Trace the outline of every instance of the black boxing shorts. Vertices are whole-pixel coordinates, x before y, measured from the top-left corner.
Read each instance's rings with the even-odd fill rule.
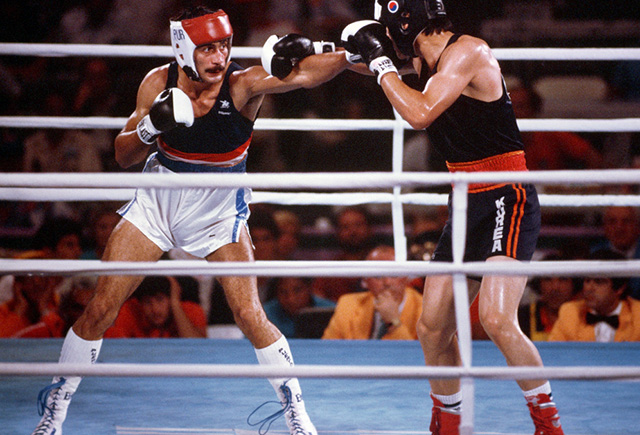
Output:
[[[534,253],[540,228],[540,208],[535,186],[524,184],[510,184],[491,189],[468,194],[468,208],[464,262],[475,261],[484,261],[491,256],[506,256],[522,261],[529,261]],[[452,231],[451,194],[448,202],[449,216],[432,257],[432,261],[447,262],[453,262],[452,249]]]

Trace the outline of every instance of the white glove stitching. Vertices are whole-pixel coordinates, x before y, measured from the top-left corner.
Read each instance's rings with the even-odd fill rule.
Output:
[[[389,58],[385,56],[381,56],[370,62],[369,69],[377,75],[377,81],[380,86],[382,76],[388,73],[393,72],[398,73],[397,69]]]

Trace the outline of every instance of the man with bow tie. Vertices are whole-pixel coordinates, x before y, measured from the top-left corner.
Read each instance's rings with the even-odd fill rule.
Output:
[[[584,279],[582,291],[583,299],[569,302],[562,305],[559,312],[559,316],[549,336],[549,341],[585,341],[608,342],[640,341],[640,301],[628,297],[628,278],[618,277],[588,277]],[[608,249],[603,249],[590,254],[589,259],[594,260],[624,260],[624,257]]]

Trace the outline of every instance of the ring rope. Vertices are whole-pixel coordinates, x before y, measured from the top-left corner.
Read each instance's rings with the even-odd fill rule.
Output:
[[[142,377],[215,377],[219,378],[236,377],[257,378],[286,377],[313,378],[420,379],[451,379],[468,377],[490,379],[537,379],[541,378],[579,380],[591,379],[624,380],[640,380],[640,367],[602,366],[585,366],[578,369],[569,366],[541,367],[453,367],[377,366],[305,365],[298,365],[290,367],[242,364],[146,364],[100,363],[91,365],[63,363],[0,363],[0,376],[61,376]]]
[[[499,275],[522,276],[529,275],[582,277],[586,275],[609,276],[632,276],[640,274],[640,260],[608,261],[579,260],[565,261],[542,261],[520,262],[517,267],[505,267],[504,262],[473,262],[455,263],[416,261],[265,261],[243,262],[208,262],[204,260],[162,260],[155,262],[129,262],[90,260],[0,259],[0,270],[7,274],[22,275],[32,274],[53,275],[202,275],[229,276],[329,276],[338,277],[361,276],[380,276],[467,275]]]
[[[553,184],[567,185],[572,183],[586,185],[640,184],[640,170],[634,169],[597,170],[506,171],[490,172],[458,172],[454,173],[442,172],[405,172],[401,173],[383,172],[275,173],[248,173],[244,174],[194,173],[184,177],[180,174],[119,173],[115,178],[113,173],[0,173],[0,186],[15,188],[35,188],[39,187],[62,188],[175,188],[231,188],[248,187],[254,189],[275,189],[352,190],[391,188],[395,187],[412,188],[433,185],[465,184],[474,183],[531,183],[548,185]]]
[[[72,56],[83,57],[153,57],[172,58],[173,54],[170,46],[148,45],[121,45],[87,44],[26,43],[0,43],[0,55],[58,57]],[[576,61],[601,61],[640,60],[640,48],[493,48],[492,51],[498,60]],[[260,58],[263,47],[251,47],[233,46],[230,54],[235,58]]]
[[[392,131],[399,122],[404,130],[414,130],[405,120],[375,119],[292,119],[258,118],[253,127],[257,130],[327,131]],[[578,118],[572,119],[546,118],[548,119],[517,119],[518,126],[521,131],[564,131],[587,132],[635,132],[640,131],[640,118],[596,119],[589,118],[585,119]],[[120,117],[59,117],[37,116],[0,116],[0,127],[11,128],[111,129],[123,129],[127,119]]]
[[[325,193],[252,191],[252,203],[259,203],[285,205],[315,205],[342,206],[372,204],[382,204],[398,201],[404,204],[424,206],[442,206],[448,203],[448,194],[428,193],[412,193],[400,194],[397,198],[391,193],[373,193],[369,192],[353,193]],[[30,201],[39,202],[64,201],[68,202],[101,201],[127,201],[134,197],[135,188],[67,188],[63,190],[54,188],[0,188],[0,200],[11,201]],[[568,208],[583,207],[629,206],[640,207],[640,196],[636,195],[596,194],[575,195],[561,194],[539,194],[539,201],[542,206]]]

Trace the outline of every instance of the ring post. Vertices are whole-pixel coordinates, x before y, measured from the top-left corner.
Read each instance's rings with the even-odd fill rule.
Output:
[[[403,208],[403,204],[401,196],[401,187],[393,186],[393,196],[391,202],[392,221],[395,255],[396,261],[407,261],[407,243],[405,234]],[[398,112],[394,109],[395,122],[393,128],[392,151],[392,172],[395,174],[401,174],[403,169],[403,160],[404,126],[403,121]]]
[[[472,358],[472,349],[471,328],[469,314],[468,290],[467,286],[466,275],[462,273],[456,273],[453,277],[453,289],[458,337],[458,341],[463,369],[467,371],[471,368]],[[468,182],[456,182],[454,177],[452,205],[452,240],[453,262],[455,266],[462,266],[466,242],[466,222],[468,203]],[[474,380],[470,377],[461,377],[461,389],[463,400],[460,428],[460,435],[472,435],[474,423]]]

